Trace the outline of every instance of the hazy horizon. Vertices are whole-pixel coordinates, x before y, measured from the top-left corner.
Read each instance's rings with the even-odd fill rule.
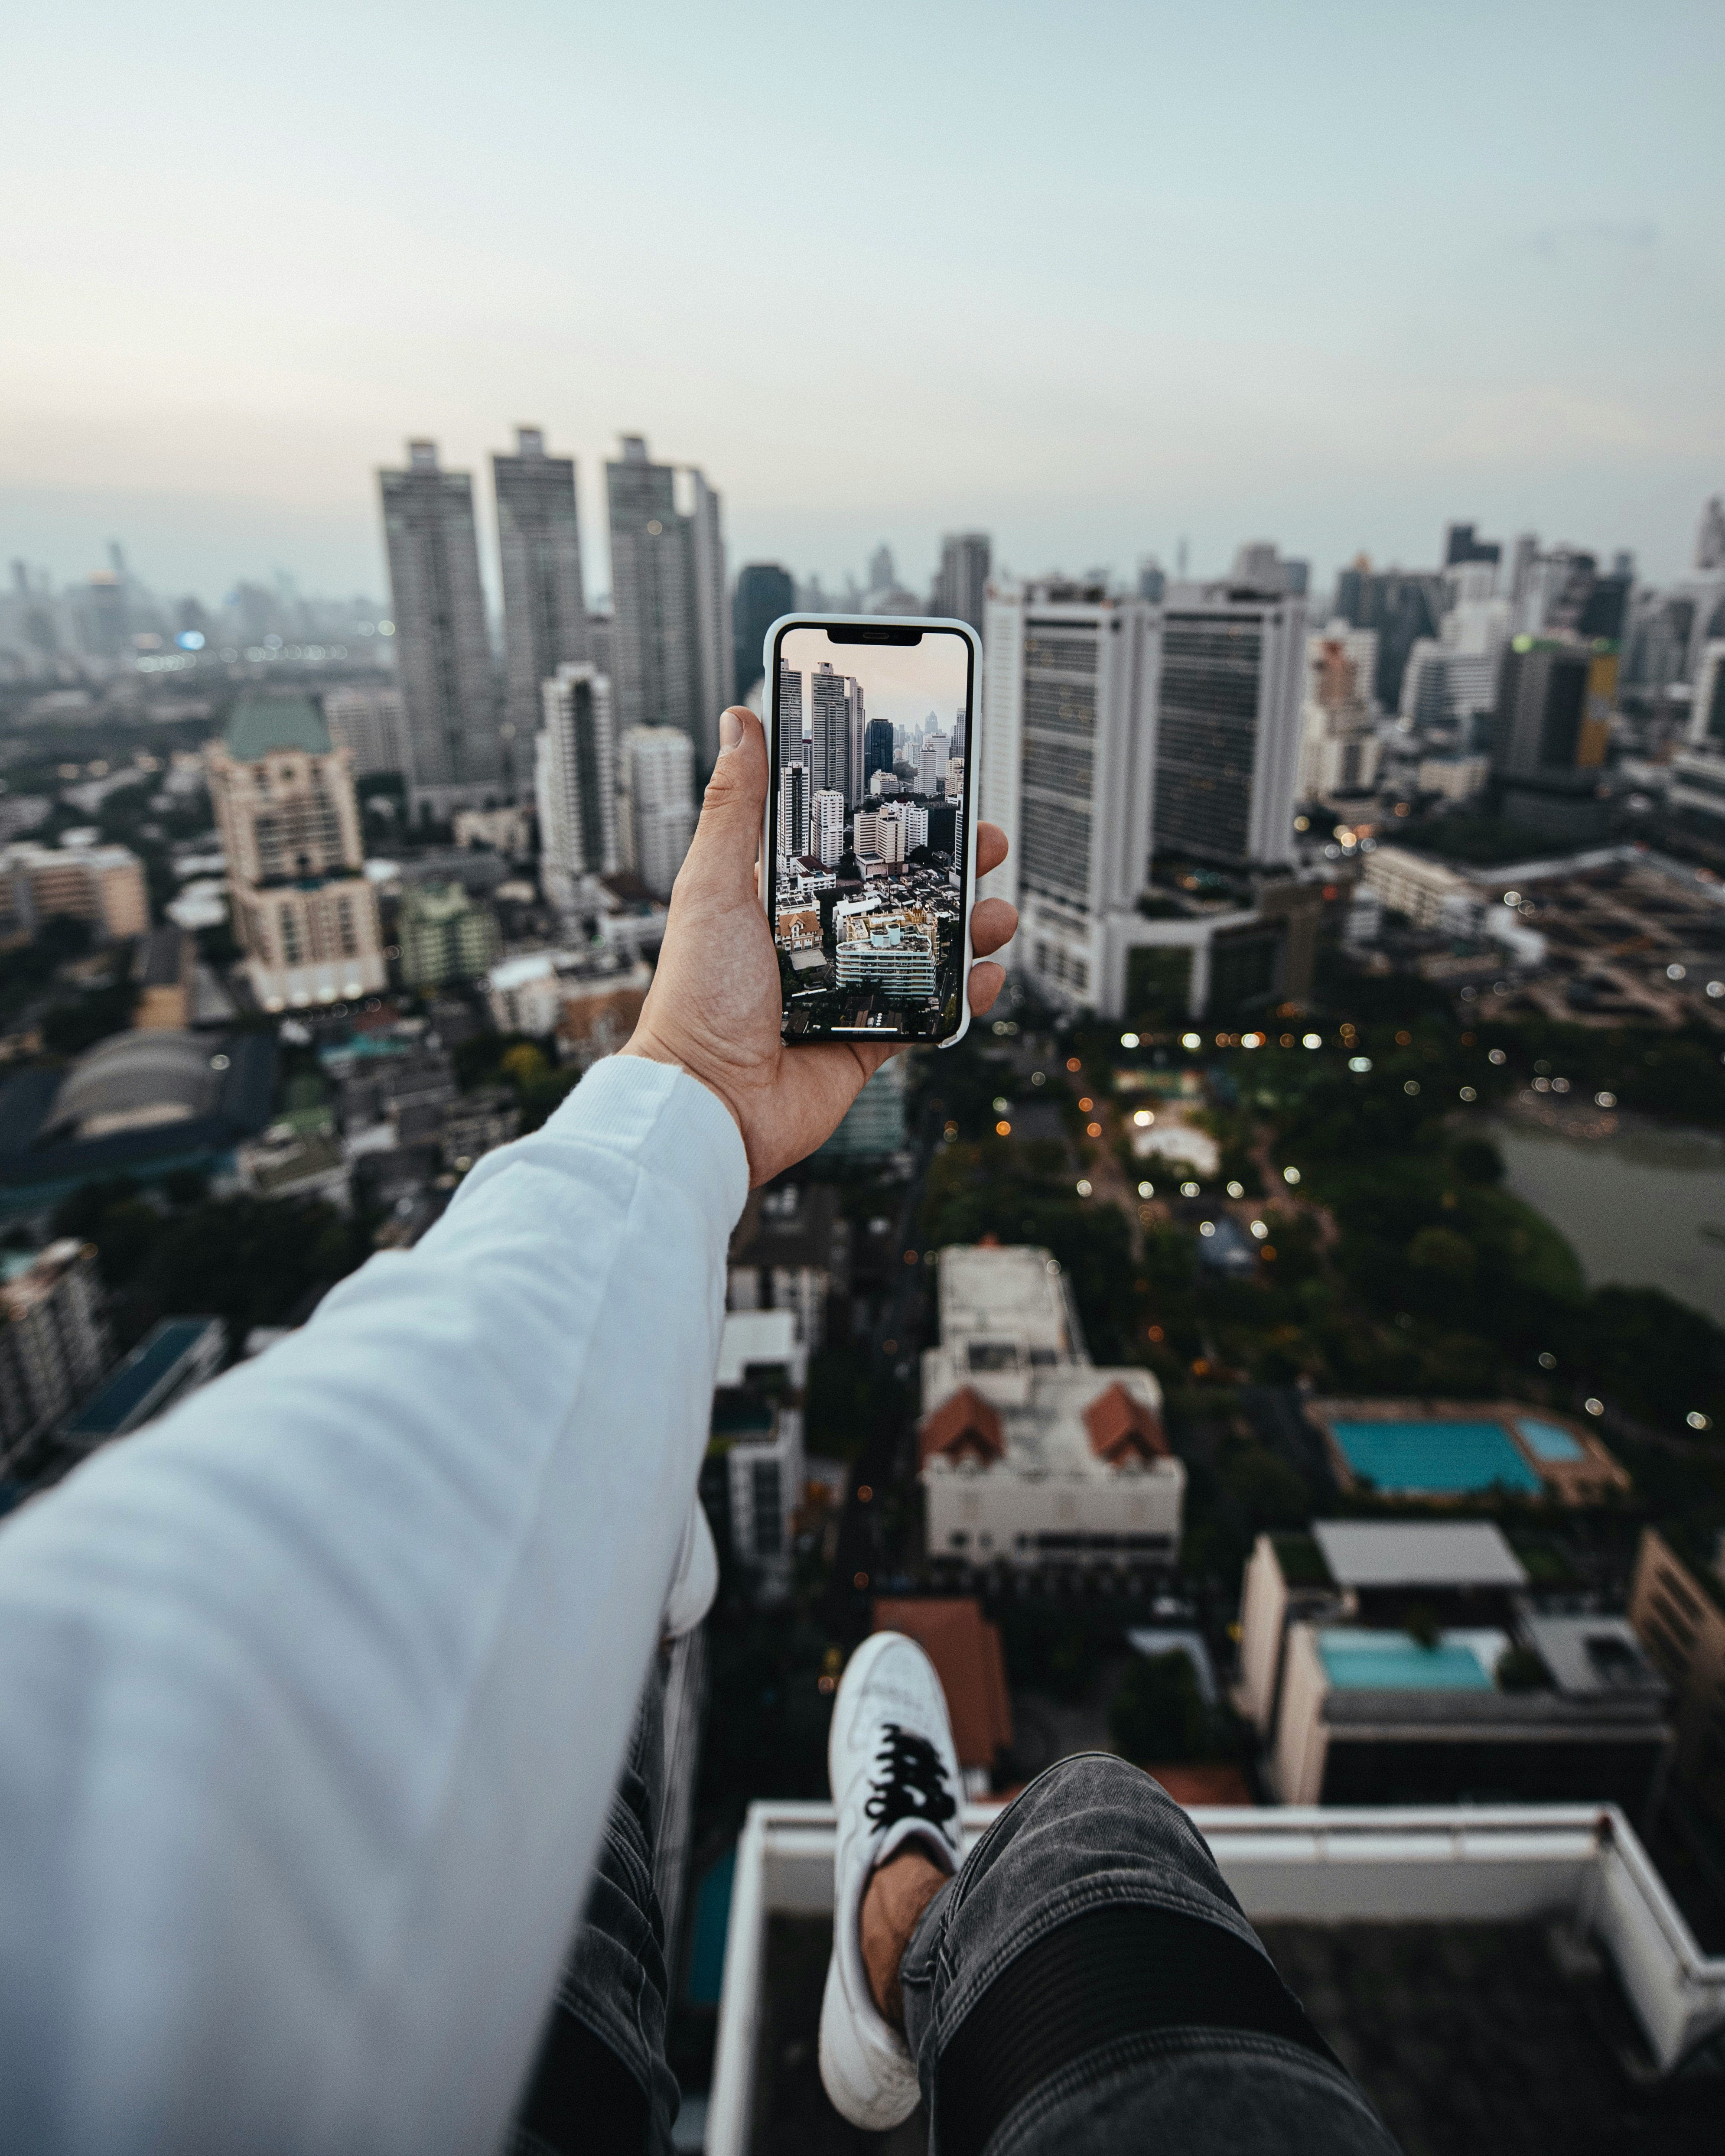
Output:
[[[308,591],[386,593],[374,473],[424,433],[475,480],[492,580],[489,458],[525,421],[578,460],[589,597],[608,583],[602,465],[624,430],[645,433],[655,456],[700,465],[723,495],[730,565],[773,559],[836,590],[884,539],[911,588],[927,587],[943,529],[988,529],[1003,568],[1131,572],[1142,553],[1214,573],[1256,537],[1310,560],[1319,588],[1349,558],[1433,565],[1445,521],[1635,554],[1655,581],[1685,570],[1704,499],[1725,489],[1721,223],[1725,222],[1725,11],[1687,3],[1644,9],[1462,4],[1438,19],[1332,4],[1211,14],[1101,0],[1073,17],[1024,4],[877,8],[866,42],[785,6],[591,8],[306,7],[282,27],[189,0],[151,13],[95,0],[72,23],[40,13],[13,27],[1,164],[16,210],[1,245],[8,299],[0,358],[0,553],[79,579],[119,540],[146,583],[206,598],[283,568]]]

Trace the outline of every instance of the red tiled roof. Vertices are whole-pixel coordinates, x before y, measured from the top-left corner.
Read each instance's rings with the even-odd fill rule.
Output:
[[[1083,1418],[1092,1450],[1098,1456],[1117,1466],[1132,1454],[1142,1460],[1169,1456],[1170,1450],[1158,1416],[1117,1379],[1085,1408]]]
[[[919,1430],[919,1464],[926,1465],[937,1453],[957,1460],[968,1447],[985,1463],[1004,1458],[1005,1449],[1003,1428],[998,1411],[972,1387],[961,1388],[923,1419]]]
[[[917,1640],[932,1661],[945,1691],[960,1767],[993,1767],[998,1753],[1012,1743],[1012,1717],[999,1628],[983,1619],[977,1600],[965,1596],[896,1599],[877,1599],[873,1605],[875,1630],[900,1631]]]

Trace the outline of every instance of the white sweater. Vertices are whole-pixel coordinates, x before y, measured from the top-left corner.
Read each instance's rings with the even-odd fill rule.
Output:
[[[746,1157],[734,1122],[705,1087],[669,1067],[627,1057],[600,1064],[542,1132],[484,1159],[416,1250],[378,1256],[328,1296],[311,1324],[23,1508],[0,1528],[0,2146],[32,2152],[485,2152],[495,2147],[518,2094],[579,1909],[706,1441],[728,1236],[747,1194]]]

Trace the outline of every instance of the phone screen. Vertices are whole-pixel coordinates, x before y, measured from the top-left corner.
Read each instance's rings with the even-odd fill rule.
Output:
[[[973,791],[971,744],[976,693],[973,641],[954,628],[793,622],[778,633],[770,666],[773,765],[768,840],[768,903],[779,963],[783,1037],[788,1041],[869,1037],[939,1043],[962,1029]]]

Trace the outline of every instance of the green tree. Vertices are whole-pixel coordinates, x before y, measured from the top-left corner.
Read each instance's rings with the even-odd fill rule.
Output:
[[[1214,1748],[1212,1718],[1200,1695],[1192,1662],[1185,1652],[1176,1650],[1145,1656],[1135,1654],[1122,1676],[1109,1709],[1110,1739],[1123,1757],[1143,1765],[1179,1763],[1205,1757]]]

